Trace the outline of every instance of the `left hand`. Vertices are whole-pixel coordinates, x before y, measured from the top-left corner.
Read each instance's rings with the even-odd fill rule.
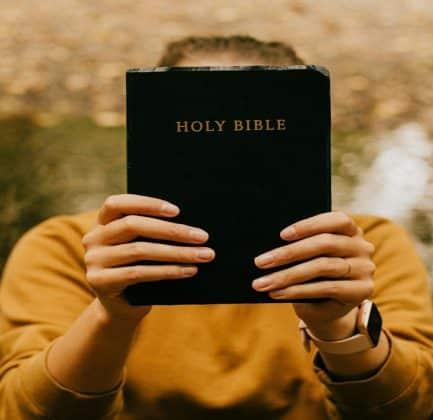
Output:
[[[340,211],[333,211],[301,220],[287,227],[280,232],[280,237],[291,243],[272,250],[255,258],[256,267],[267,269],[291,263],[299,263],[288,268],[284,268],[254,280],[252,286],[255,290],[269,293],[270,298],[287,300],[317,298],[326,298],[325,301],[314,303],[293,303],[297,316],[303,320],[311,331],[318,337],[324,340],[335,340],[350,337],[354,333],[359,303],[373,294],[375,263],[370,259],[375,247],[364,239],[362,230],[349,215]]]

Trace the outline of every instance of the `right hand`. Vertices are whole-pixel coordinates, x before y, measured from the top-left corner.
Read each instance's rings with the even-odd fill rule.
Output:
[[[151,309],[150,305],[131,306],[122,295],[123,290],[130,285],[141,282],[171,279],[189,278],[195,275],[199,269],[196,264],[212,261],[216,253],[210,248],[202,246],[182,246],[140,241],[130,242],[138,237],[146,237],[159,240],[167,240],[192,244],[203,244],[208,240],[209,234],[202,229],[158,219],[158,217],[174,217],[180,212],[178,207],[164,200],[146,196],[129,194],[110,195],[105,201],[99,211],[96,226],[82,237],[82,243],[86,250],[84,259],[87,270],[87,279],[101,305],[102,309],[110,320],[125,320],[140,321]],[[161,265],[134,265],[132,263],[146,260],[159,261]]]

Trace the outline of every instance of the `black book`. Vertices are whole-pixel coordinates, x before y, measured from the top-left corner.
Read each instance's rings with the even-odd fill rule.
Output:
[[[251,287],[252,279],[283,268],[258,269],[253,261],[257,255],[288,243],[279,237],[280,230],[298,220],[331,210],[330,152],[330,83],[327,69],[312,65],[291,66],[175,67],[164,67],[129,70],[126,74],[127,106],[127,193],[147,195],[167,200],[181,207],[179,215],[168,220],[205,229],[211,237],[204,245],[215,249],[216,257],[212,262],[198,264],[199,272],[191,278],[138,283],[125,289],[125,296],[131,304],[188,304],[276,302],[264,292],[257,292]]]

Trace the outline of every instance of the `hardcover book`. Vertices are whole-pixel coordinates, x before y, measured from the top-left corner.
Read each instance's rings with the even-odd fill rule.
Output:
[[[145,304],[149,305],[282,302],[254,290],[250,285],[255,278],[285,268],[258,269],[253,260],[259,254],[289,243],[280,238],[279,231],[295,221],[331,210],[330,148],[330,84],[328,70],[314,65],[289,66],[177,67],[163,67],[129,70],[126,74],[127,106],[127,192],[165,199],[179,206],[180,213],[169,221],[186,224],[204,229],[209,233],[209,239],[203,246],[214,248],[216,255],[214,261],[198,264],[198,273],[190,278],[144,282],[129,286],[125,291],[126,298],[133,305]]]

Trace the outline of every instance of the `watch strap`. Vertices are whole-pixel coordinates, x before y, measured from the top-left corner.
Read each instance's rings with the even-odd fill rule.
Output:
[[[299,328],[300,327],[303,342],[306,350],[310,352],[310,340],[312,340],[320,351],[333,354],[349,354],[359,352],[374,347],[368,336],[363,334],[356,334],[350,337],[344,339],[328,341],[317,338],[305,325],[301,319]]]
[[[311,347],[310,345],[310,341],[314,342],[316,346],[320,351],[332,354],[349,354],[363,351],[374,347],[374,344],[369,335],[362,332],[343,339],[329,341],[320,339],[313,334],[307,327],[303,320],[300,320],[299,325],[302,341],[307,352],[309,352]],[[359,332],[359,326],[367,324],[371,306],[373,302],[367,299],[362,302],[359,306],[359,313],[357,319],[357,327]]]

